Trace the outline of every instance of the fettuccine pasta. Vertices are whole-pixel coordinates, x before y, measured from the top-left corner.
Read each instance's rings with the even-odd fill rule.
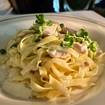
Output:
[[[101,51],[97,43],[91,40],[88,34],[84,29],[80,29],[79,31],[76,31],[69,29],[63,24],[56,23],[48,20],[44,20],[44,17],[40,14],[37,18],[36,22],[30,29],[26,29],[21,31],[17,33],[15,38],[10,40],[5,50],[1,49],[0,59],[0,64],[10,68],[9,73],[9,74],[7,78],[8,81],[12,83],[21,83],[30,90],[31,90],[28,98],[34,98],[54,100],[60,98],[71,97],[75,95],[81,94],[86,91],[86,90],[95,86],[98,79],[102,72],[99,68],[103,61],[102,59],[105,57],[104,53]]]

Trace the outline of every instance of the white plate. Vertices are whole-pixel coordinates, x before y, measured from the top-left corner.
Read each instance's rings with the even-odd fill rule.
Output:
[[[78,29],[82,28],[86,28],[90,33],[90,34],[94,40],[95,39],[98,42],[103,51],[105,51],[105,25],[101,25],[101,23],[90,21],[84,20],[86,19],[82,19],[75,17],[64,16],[54,15],[47,15],[47,19],[48,18],[55,21],[62,23],[65,23],[67,26],[77,30]],[[22,29],[29,28],[33,23],[35,19],[35,16],[33,15],[26,15],[28,16],[24,15],[26,16],[19,16],[6,19],[0,21],[0,48],[6,47],[5,46],[6,44],[10,38],[14,36],[16,32]],[[0,105],[43,105],[41,104],[45,105],[49,105],[49,104],[49,103],[40,102],[36,101],[37,102],[32,102],[20,100],[13,99],[5,96],[1,93],[0,94]],[[94,97],[86,101],[85,101],[79,105],[105,105],[105,91],[102,91],[101,93]],[[50,105],[52,104],[50,102]]]

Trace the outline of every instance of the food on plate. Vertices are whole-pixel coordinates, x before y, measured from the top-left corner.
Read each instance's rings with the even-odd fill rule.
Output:
[[[25,29],[17,33],[15,37],[9,41],[5,49],[0,49],[0,63],[1,67],[9,68],[8,69],[8,74],[3,84],[2,83],[2,88],[8,93],[16,97],[25,99],[32,98],[44,99],[53,100],[65,98],[77,97],[81,95],[86,91],[89,89],[93,88],[96,84],[104,69],[100,69],[104,64],[105,59],[105,55],[100,48],[97,42],[92,40],[89,33],[84,29],[80,27],[80,30],[74,30],[68,27],[67,28],[65,23],[59,23],[48,20],[42,15],[36,15],[36,20],[32,26],[28,29]]]

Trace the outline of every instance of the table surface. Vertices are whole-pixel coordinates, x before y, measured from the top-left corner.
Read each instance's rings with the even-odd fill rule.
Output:
[[[64,15],[71,16],[69,15],[74,16],[84,18],[91,20],[101,22],[99,23],[105,24],[105,18],[92,11],[78,11],[76,12],[67,12],[59,13],[59,15]],[[91,101],[89,101],[88,104],[86,103],[88,102],[86,102],[84,102],[78,105],[82,105],[105,105],[105,92],[101,92],[99,95],[89,100]],[[5,19],[12,17],[18,16],[16,15],[3,15],[5,16],[0,16],[0,20]],[[100,104],[100,102],[102,103],[104,104]]]

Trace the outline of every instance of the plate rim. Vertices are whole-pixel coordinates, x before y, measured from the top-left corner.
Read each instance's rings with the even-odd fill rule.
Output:
[[[20,17],[20,19],[24,18],[28,18],[35,17],[35,15],[40,14],[42,14],[46,16],[56,16],[59,17],[57,16],[65,18],[77,19],[78,20],[87,22],[99,25],[103,27],[105,27],[105,23],[97,20],[86,18],[82,17],[78,16],[80,17],[74,16],[72,14],[70,15],[58,13],[59,14],[49,13],[34,13],[36,14],[31,14],[17,15],[9,15],[9,17],[5,17],[1,19],[0,20],[0,24],[4,22],[7,22],[11,20],[19,19]]]

